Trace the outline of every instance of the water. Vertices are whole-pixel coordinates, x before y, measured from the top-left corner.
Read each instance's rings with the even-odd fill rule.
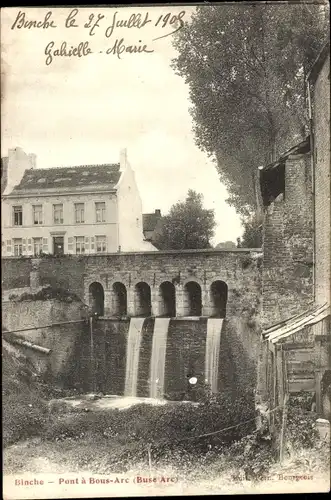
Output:
[[[210,387],[212,393],[216,393],[218,388],[219,359],[220,348],[221,332],[223,323],[223,319],[217,318],[209,318],[207,322],[206,354],[205,359],[205,381]]]
[[[139,358],[140,348],[142,337],[142,330],[145,318],[131,318],[129,328],[127,345],[126,358],[126,367],[125,386],[124,395],[130,397],[137,397],[137,386],[138,376]]]
[[[167,337],[170,318],[156,318],[155,320],[153,336],[150,370],[150,390],[149,394],[150,398],[163,398],[164,390],[165,364],[166,351]]]

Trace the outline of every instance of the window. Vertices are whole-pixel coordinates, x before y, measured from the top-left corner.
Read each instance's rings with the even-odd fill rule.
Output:
[[[42,238],[33,238],[33,252],[35,256],[39,255],[42,252],[43,248],[43,243]]]
[[[57,204],[53,205],[53,218],[54,224],[63,224],[63,204]]]
[[[75,238],[76,244],[76,254],[84,254],[85,252],[85,240],[84,236],[80,236],[82,237],[77,237]]]
[[[33,223],[34,225],[38,225],[43,223],[42,216],[42,205],[34,205],[33,208]]]
[[[76,203],[75,206],[75,223],[84,223],[84,203]]]
[[[105,202],[97,202],[95,203],[96,213],[96,222],[105,222],[106,220],[106,209]]]
[[[22,210],[22,206],[17,206],[13,207],[13,225],[16,226],[22,226],[23,215]]]
[[[14,256],[21,256],[23,253],[23,243],[22,239],[14,239]]]
[[[96,252],[99,253],[105,253],[107,250],[107,245],[106,236],[96,236]]]

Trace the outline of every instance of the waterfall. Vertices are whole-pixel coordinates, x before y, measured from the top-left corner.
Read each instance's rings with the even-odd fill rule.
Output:
[[[150,389],[149,394],[150,398],[163,398],[164,388],[165,366],[166,350],[168,329],[170,320],[170,318],[156,318],[155,320],[153,336],[150,370]]]
[[[206,352],[205,361],[205,381],[210,387],[212,393],[216,393],[218,386],[219,360],[221,333],[223,323],[223,319],[219,318],[209,318],[207,322]]]
[[[129,396],[136,397],[137,389],[138,374],[139,362],[139,358],[140,348],[142,336],[142,330],[145,318],[131,318],[129,328],[127,345],[126,356],[126,365],[125,386],[124,395]]]

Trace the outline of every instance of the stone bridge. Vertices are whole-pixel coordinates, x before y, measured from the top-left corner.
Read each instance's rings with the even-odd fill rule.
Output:
[[[244,299],[255,303],[260,291],[259,252],[251,250],[232,250],[230,251],[203,250],[187,251],[175,251],[117,254],[105,256],[89,256],[86,262],[84,274],[84,301],[102,316],[158,316],[179,317],[206,316],[225,317],[227,308],[233,314],[238,308],[238,304]]]
[[[205,316],[225,317],[226,312],[233,316],[239,315],[243,308],[256,307],[261,293],[261,251],[257,249],[213,249],[209,250],[197,250],[120,253],[97,255],[53,257],[49,256],[39,259],[25,258],[21,259],[3,258],[4,289],[17,288],[17,269],[23,286],[32,286],[32,277],[34,282],[38,273],[40,284],[63,287],[79,295],[83,301],[101,316],[108,317],[141,316],[157,316],[180,317]],[[16,276],[15,286],[10,286],[12,275]]]

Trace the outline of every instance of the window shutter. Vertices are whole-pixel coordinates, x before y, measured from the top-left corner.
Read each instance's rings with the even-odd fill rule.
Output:
[[[32,240],[30,237],[28,240],[28,253],[32,253]]]
[[[91,251],[94,250],[94,239],[96,238],[92,237],[91,238]]]
[[[22,239],[22,252],[23,254],[26,253],[26,239]]]
[[[89,237],[85,237],[85,250],[88,250],[89,248]]]
[[[47,238],[43,238],[42,240],[43,244],[43,252],[45,252],[45,254],[48,250],[48,240]]]
[[[69,237],[68,240],[68,249],[69,253],[71,251],[72,253],[73,249],[73,237]]]
[[[11,254],[12,252],[12,244],[11,240],[7,240],[7,250],[6,250],[8,254]]]

